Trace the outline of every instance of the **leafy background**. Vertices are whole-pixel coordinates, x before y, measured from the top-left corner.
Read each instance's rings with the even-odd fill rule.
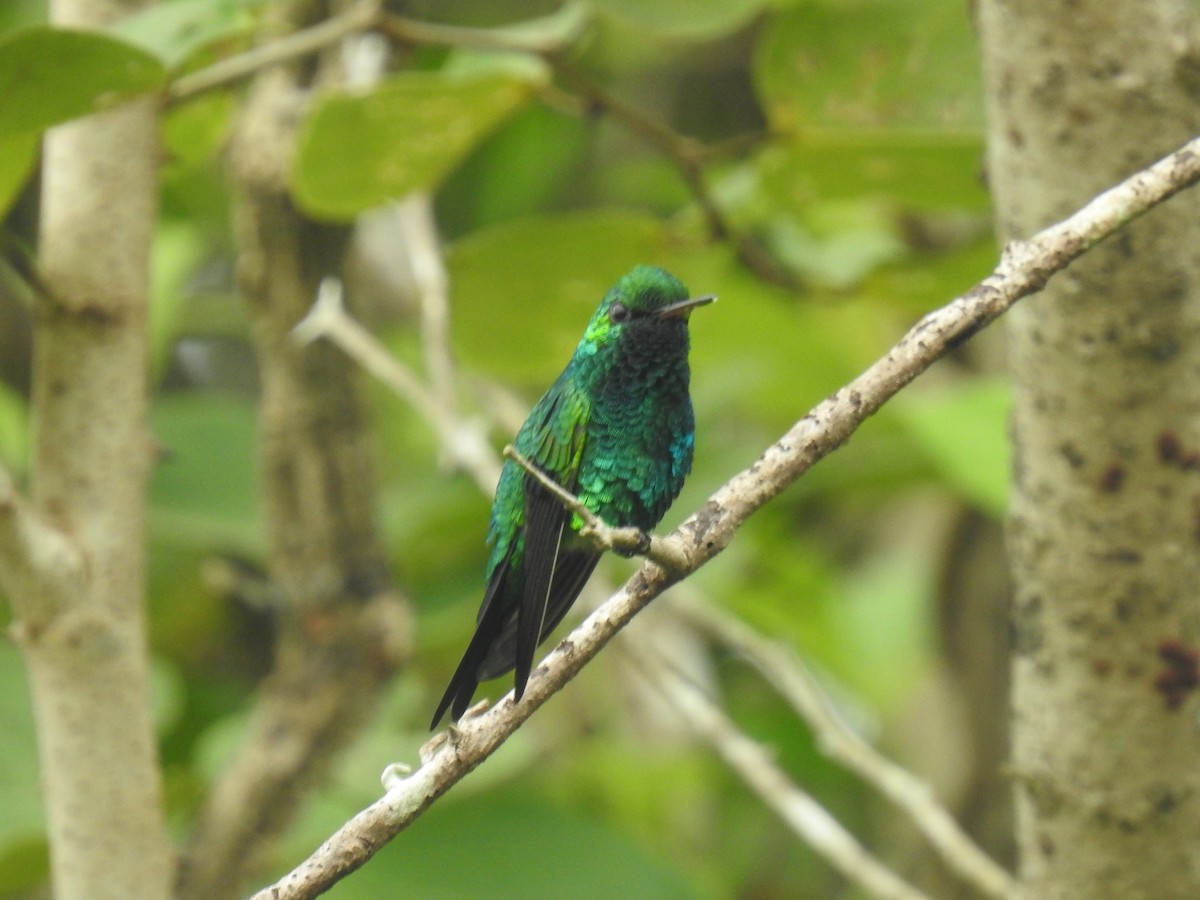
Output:
[[[693,318],[693,369],[699,440],[694,475],[663,527],[672,526],[812,405],[860,371],[924,311],[949,300],[989,271],[995,256],[982,171],[982,115],[976,42],[961,0],[669,0],[601,0],[572,49],[572,62],[610,92],[715,151],[705,171],[724,216],[784,271],[792,286],[770,283],[707,234],[703,215],[674,162],[609,116],[580,113],[544,62],[530,55],[415,47],[375,86],[322,92],[300,130],[292,188],[297,204],[317,219],[345,222],[415,190],[434,192],[452,286],[452,345],[465,384],[504,386],[527,406],[560,370],[597,298],[635,262],[659,263],[720,302]],[[708,752],[637,698],[616,654],[604,655],[496,756],[331,896],[513,897],[782,897],[839,895],[845,887]],[[230,188],[220,152],[241,98],[236,85],[172,106],[165,120],[161,218],[154,253],[152,429],[166,451],[151,488],[149,593],[159,717],[172,823],[183,836],[201,793],[237,741],[252,690],[270,658],[270,612],[222,593],[213,566],[261,564],[265,550],[257,502],[255,379],[244,314],[233,288]],[[938,522],[963,507],[997,518],[1006,503],[1005,385],[961,359],[942,365],[875,418],[851,442],[747,526],[729,550],[686,586],[794,646],[813,662],[859,728],[919,769],[936,767],[906,736],[938,727],[927,706],[940,664],[934,605],[944,546]],[[418,648],[376,721],[309,805],[275,859],[282,871],[378,792],[378,773],[391,760],[414,760],[431,710],[468,636],[479,598],[488,502],[464,476],[441,471],[430,432],[393,394],[371,389],[383,486],[379,504],[398,581],[417,607]],[[171,0],[99,37],[47,29],[42,2],[12,0],[0,6],[0,206],[16,242],[32,240],[30,201],[41,129],[149,89],[250,46],[269,2]],[[821,758],[808,732],[738,660],[704,652],[711,683],[745,730],[772,747],[785,768],[871,845],[887,845],[886,820],[860,785]],[[46,877],[33,736],[18,654],[0,643],[0,896],[24,896]],[[28,301],[9,270],[0,279],[0,459],[21,473],[27,445],[27,334],[18,326]],[[580,8],[504,0],[412,1],[401,10],[413,19],[551,33],[575,26]],[[412,357],[417,343],[411,310],[391,299],[371,326],[396,353]],[[613,584],[631,565],[611,559],[601,572]],[[484,388],[466,402],[485,408]]]

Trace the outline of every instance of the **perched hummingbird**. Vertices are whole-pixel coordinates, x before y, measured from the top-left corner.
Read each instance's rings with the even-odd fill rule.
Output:
[[[712,295],[690,299],[682,282],[660,268],[641,265],[620,279],[601,301],[566,368],[534,407],[513,441],[515,449],[610,526],[652,530],[679,493],[692,464],[695,422],[689,393],[688,318],[692,310],[715,299]],[[475,632],[435,712],[432,728],[450,707],[456,719],[468,708],[479,682],[515,669],[515,696],[519,700],[530,676],[536,647],[556,627],[578,595],[601,556],[592,543],[578,534],[583,522],[511,459],[503,467],[493,504],[488,540],[492,547],[486,570],[486,587]]]

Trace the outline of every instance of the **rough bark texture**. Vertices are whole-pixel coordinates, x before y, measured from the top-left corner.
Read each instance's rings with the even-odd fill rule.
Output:
[[[146,99],[54,129],[46,138],[40,264],[54,298],[42,300],[37,313],[32,391],[35,437],[31,485],[33,507],[68,541],[80,566],[71,574],[32,559],[31,590],[13,598],[16,636],[28,665],[38,740],[56,898],[165,898],[170,891],[172,859],[162,815],[155,731],[151,717],[143,617],[143,508],[152,445],[146,429],[146,312],[149,282],[149,255],[157,209],[157,103]],[[62,0],[51,7],[56,24],[98,29],[143,4]]]
[[[1013,429],[1016,455],[1009,539],[1016,593],[1013,683],[1014,773],[1024,894],[1035,898],[1200,897],[1200,747],[1195,726],[1200,622],[1200,221],[1194,196],[1182,196],[1151,212],[1052,280],[1043,295],[1015,309],[1010,318],[1010,362],[1016,389]],[[1170,0],[981,0],[978,8],[989,96],[989,173],[1004,239],[1027,236],[1200,131],[1198,68],[1187,4]]]
[[[395,593],[375,521],[376,479],[356,364],[331,344],[301,347],[291,332],[313,304],[321,278],[339,268],[344,233],[306,220],[292,205],[285,186],[295,132],[297,92],[292,73],[277,69],[258,77],[242,112],[229,157],[238,186],[236,231],[239,245],[239,284],[250,306],[262,378],[262,460],[270,574],[286,598],[273,670],[258,699],[245,745],[213,789],[200,816],[182,872],[179,897],[206,900],[234,896],[276,836],[292,821],[306,788],[323,775],[342,747],[357,733],[412,641],[407,604]]]

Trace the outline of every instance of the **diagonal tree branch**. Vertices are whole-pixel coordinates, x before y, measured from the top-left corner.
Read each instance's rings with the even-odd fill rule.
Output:
[[[784,698],[810,726],[823,753],[860,777],[902,809],[950,868],[988,897],[1003,898],[1015,895],[1015,885],[1011,876],[991,859],[965,834],[951,814],[934,799],[930,786],[877,751],[840,719],[821,687],[795,652],[783,643],[769,639],[722,610],[700,603],[671,603],[672,610],[684,620],[740,653]]]
[[[438,402],[434,391],[426,386],[418,375],[379,345],[365,328],[346,313],[342,302],[341,285],[334,279],[326,279],[321,285],[316,302],[308,313],[293,329],[293,338],[304,346],[325,337],[409,403],[433,429],[442,452],[471,477],[484,493],[489,495],[494,491],[501,471],[482,426],[455,416],[449,406]]]
[[[261,432],[260,459],[270,578],[281,596],[272,669],[258,692],[239,751],[214,782],[198,815],[180,866],[177,897],[211,900],[237,895],[272,840],[291,823],[310,785],[322,776],[375,710],[375,701],[410,651],[412,623],[406,598],[394,588],[375,517],[376,479],[358,367],[332,346],[300,347],[291,335],[323,277],[341,267],[342,237],[299,214],[285,192],[296,119],[290,113],[304,74],[277,69],[256,78],[232,137],[228,158],[237,187],[234,209],[239,248],[239,287],[250,313],[262,384],[259,418]],[[284,28],[309,12],[303,3],[280,6]]]
[[[664,695],[693,731],[707,742],[725,762],[793,832],[828,860],[852,883],[859,885],[872,896],[889,900],[931,900],[926,895],[901,879],[863,846],[812,796],[793,783],[774,761],[767,749],[741,732],[712,699],[677,667],[666,660],[647,654],[626,653],[646,681]]]
[[[864,420],[931,365],[1027,296],[1040,290],[1050,277],[1132,219],[1200,180],[1200,142],[1199,138],[1099,196],[1069,218],[1026,240],[1008,244],[995,271],[964,295],[922,319],[882,358],[855,380],[820,403],[749,466],[716,491],[702,507],[667,537],[688,562],[686,571],[669,577],[658,565],[647,563],[549,654],[537,668],[520,703],[514,703],[511,693],[487,712],[470,711],[458,725],[425,746],[420,768],[404,777],[387,777],[387,794],[347,822],[296,869],[254,897],[273,900],[314,897],[358,867],[496,749],[554,693],[561,689],[636,613],[673,582],[700,567],[725,547],[746,519],[849,438]]]
[[[167,99],[169,103],[183,102],[211,90],[217,89],[250,78],[265,69],[312,55],[354,34],[375,27],[380,17],[380,6],[378,0],[360,0],[344,12],[310,27],[277,37],[244,53],[223,59],[202,69],[180,76],[167,87]]]

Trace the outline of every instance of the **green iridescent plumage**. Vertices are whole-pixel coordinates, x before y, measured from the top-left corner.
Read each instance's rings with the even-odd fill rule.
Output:
[[[694,424],[689,388],[687,320],[691,310],[713,298],[688,299],[686,288],[673,275],[652,266],[638,266],[617,282],[601,301],[567,367],[534,407],[513,442],[517,451],[577,497],[607,524],[649,530],[657,524],[679,492],[693,460]],[[511,460],[503,468],[493,506],[489,538],[492,548],[486,571],[487,586],[473,637],[434,715],[434,728],[449,707],[457,719],[469,705],[479,682],[515,669],[515,695],[519,700],[529,677],[536,647],[562,619],[599,560],[599,552],[578,534],[581,523]]]

